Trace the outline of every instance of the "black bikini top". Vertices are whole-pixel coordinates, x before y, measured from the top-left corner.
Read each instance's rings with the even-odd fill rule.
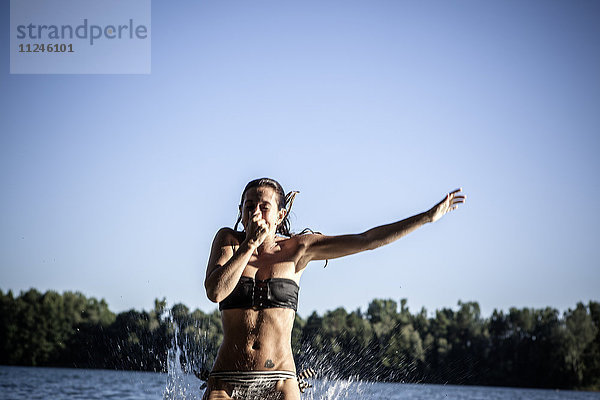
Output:
[[[295,311],[297,310],[298,297],[299,287],[295,281],[285,278],[271,278],[264,280],[256,280],[250,277],[242,276],[231,294],[219,303],[219,309],[252,308],[260,309],[271,308],[289,308]]]

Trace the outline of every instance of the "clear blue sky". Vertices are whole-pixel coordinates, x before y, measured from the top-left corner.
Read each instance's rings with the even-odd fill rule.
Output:
[[[1,2],[0,117],[0,289],[76,290],[108,301],[111,310],[150,309],[156,297],[209,311],[216,307],[204,296],[203,279],[212,236],[221,226],[234,226],[241,191],[247,181],[264,175],[278,179],[286,191],[298,189],[291,226],[298,232],[306,226],[327,234],[356,233],[424,211],[457,186],[463,187],[469,199],[462,208],[385,248],[331,261],[325,270],[320,263],[311,263],[301,281],[299,315],[304,316],[342,306],[349,310],[364,307],[374,298],[407,298],[411,310],[455,307],[458,300],[479,302],[485,316],[495,308],[551,306],[563,310],[581,301],[600,300],[599,212],[600,88],[600,3],[595,1],[300,1],[202,1],[152,2],[152,73],[148,75],[9,75],[9,1]]]

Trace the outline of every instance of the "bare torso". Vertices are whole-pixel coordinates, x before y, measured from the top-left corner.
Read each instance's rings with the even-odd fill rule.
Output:
[[[295,367],[292,354],[291,343],[291,335],[295,314],[293,309],[266,309],[262,310],[242,309],[232,309],[222,311],[222,318],[224,333],[224,338],[216,359],[213,370],[217,371],[224,370],[256,371],[265,370],[280,370],[295,371]]]
[[[277,370],[296,371],[291,346],[291,337],[295,316],[295,310],[287,308],[268,308],[266,309],[226,309],[221,312],[224,334],[224,338],[213,367],[213,371],[237,370],[242,371],[258,371]],[[298,255],[298,241],[293,238],[285,238],[277,237],[274,246],[261,254],[252,256],[242,275],[260,280],[271,278],[287,278],[299,283],[300,277],[306,265],[301,265]],[[243,239],[243,234],[232,231],[232,249],[234,253]]]

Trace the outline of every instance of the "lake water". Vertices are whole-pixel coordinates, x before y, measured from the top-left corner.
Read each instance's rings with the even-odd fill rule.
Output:
[[[176,374],[77,369],[18,367],[0,366],[0,399],[44,399],[69,400],[74,399],[169,400],[201,400],[202,392],[199,388],[201,383],[195,376],[186,374]],[[352,400],[372,399],[441,400],[572,400],[600,400],[600,393],[527,389],[441,385],[413,384],[369,383],[361,382],[316,380],[313,387],[302,396],[302,400],[335,400],[339,399]]]

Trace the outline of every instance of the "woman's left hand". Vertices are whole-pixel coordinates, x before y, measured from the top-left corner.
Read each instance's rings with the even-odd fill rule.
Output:
[[[457,208],[460,204],[465,202],[466,196],[462,194],[462,187],[447,194],[445,198],[429,210],[428,209],[427,213],[430,218],[430,222],[434,222],[438,220],[445,214]]]

